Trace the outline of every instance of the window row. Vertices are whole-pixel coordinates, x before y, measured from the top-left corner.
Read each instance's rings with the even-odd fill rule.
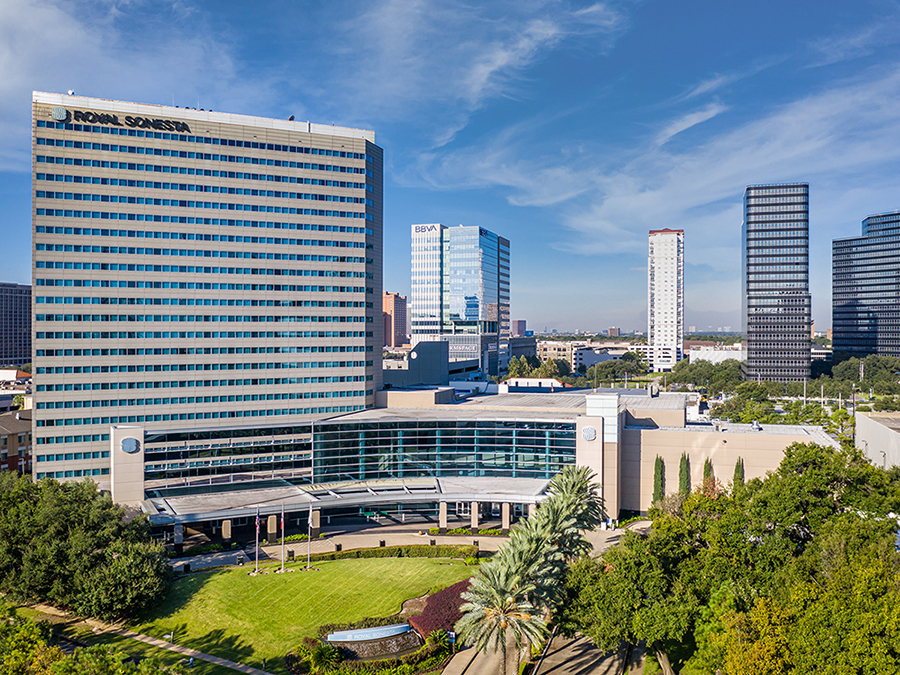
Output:
[[[279,268],[248,268],[163,265],[73,262],[51,261],[36,261],[34,266],[38,269],[60,269],[124,271],[201,274],[224,274],[276,276],[301,276],[347,278],[373,278],[372,274],[368,273],[348,271],[285,269]]]
[[[254,205],[243,203],[230,203],[158,198],[84,193],[60,192],[38,190],[34,193],[36,198],[93,202],[177,207],[239,211],[286,213],[293,212],[287,209],[262,205]],[[280,192],[274,196],[292,199],[373,205],[373,201],[367,198],[311,193]]]
[[[52,349],[38,350],[37,355],[49,357],[60,356],[130,356],[173,355],[198,355],[263,354],[372,352],[373,346],[328,345],[328,346],[270,347],[177,347],[134,349]],[[95,366],[89,371],[86,366],[81,372],[108,372],[105,370],[96,371],[96,368],[106,368],[106,366]]]
[[[285,193],[254,189],[227,187],[214,185],[163,182],[62,174],[36,173],[36,180],[77,184],[105,185],[127,187],[143,189],[155,189],[255,196],[270,197],[280,197],[289,195]],[[344,181],[326,180],[299,177],[293,180],[285,181],[294,184],[311,185],[349,189],[358,189],[373,192],[374,188],[371,184]]]
[[[41,278],[35,281],[36,286],[62,287],[127,288],[202,290],[257,291],[274,292],[308,293],[312,292],[335,293],[372,293],[372,289],[363,287],[347,286],[289,285],[271,284],[247,284],[196,282],[160,282],[125,280],[113,280],[45,279]]]
[[[175,306],[274,307],[294,308],[299,307],[344,308],[372,308],[374,303],[361,301],[271,300],[249,300],[235,299],[135,297],[127,298],[104,297],[36,296],[35,303],[40,304],[87,305],[160,306]]]
[[[40,216],[77,218],[147,222],[166,222],[179,223],[190,222],[189,218],[184,217],[138,213],[98,212],[75,210],[45,209],[39,207],[35,214]],[[371,215],[360,212],[333,211],[329,210],[279,207],[260,207],[253,205],[245,209],[232,209],[249,211],[297,215],[305,215],[342,218],[374,220]],[[218,204],[208,202],[203,205],[197,201],[197,208],[218,208]]]
[[[168,156],[180,158],[286,168],[363,175],[374,177],[373,171],[364,168],[315,163],[309,163],[217,154],[171,151],[135,146],[114,146],[110,146],[110,151],[131,154]],[[66,157],[37,155],[37,162],[42,163],[120,169],[131,169],[133,163]],[[158,172],[194,175],[187,171],[181,171],[186,167],[170,166],[161,166]],[[40,138],[37,145],[41,145]]]
[[[87,124],[74,124],[70,122],[54,122],[38,120],[36,124],[37,128],[44,128],[133,137],[234,147],[326,156],[355,159],[363,159],[371,164],[375,161],[373,157],[363,153],[316,148],[312,147],[245,141],[238,139],[214,138],[210,136],[199,136],[146,131],[134,129],[118,128],[114,126],[95,126]],[[80,147],[75,145],[67,147]],[[87,141],[82,143],[87,146]]]
[[[315,338],[338,337],[342,338],[365,337],[373,337],[372,332],[356,331],[214,331],[173,331],[121,332],[93,332],[89,331],[81,332],[62,332],[40,331],[36,333],[36,339],[180,339],[242,339],[285,338]]]
[[[223,371],[246,370],[293,369],[339,367],[361,367],[365,365],[371,365],[371,361],[367,362],[341,361],[339,362],[272,362],[250,363],[174,364],[154,364],[98,366],[87,366],[83,367],[75,366],[41,367],[37,368],[37,374],[65,374],[159,372]],[[358,350],[362,351],[362,347],[357,347]]]

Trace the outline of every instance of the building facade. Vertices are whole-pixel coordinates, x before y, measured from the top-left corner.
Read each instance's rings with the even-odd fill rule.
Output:
[[[31,339],[32,298],[31,286],[11,283],[0,283],[0,365],[19,365],[32,362]]]
[[[871,215],[863,220],[861,236],[833,240],[833,278],[832,299],[833,321],[832,335],[834,352],[860,357],[872,354],[900,356],[900,250],[896,244],[900,235],[900,212]]]
[[[384,341],[386,347],[400,347],[407,343],[406,327],[407,323],[407,298],[396,293],[383,292],[382,301],[382,307],[384,326]]]
[[[508,365],[510,328],[509,305],[509,241],[481,227],[473,226],[445,227],[439,224],[412,225],[411,296],[412,346],[421,341],[438,340],[450,343],[450,360],[479,358],[485,375],[499,375]]]
[[[69,480],[89,476],[103,484],[119,471],[117,502],[143,500],[143,489],[194,480],[223,481],[310,474],[309,419],[371,407],[381,383],[382,316],[375,299],[382,293],[382,153],[370,131],[213,112],[35,92],[33,98],[33,163],[34,409],[35,475]]]
[[[512,320],[512,337],[525,337],[527,328],[526,327],[526,320]]]
[[[809,188],[807,183],[747,186],[744,196],[742,290],[743,340],[747,356],[745,373],[747,378],[783,381],[802,381],[810,377],[810,339],[811,297],[809,291],[808,218]]]
[[[648,284],[648,341],[651,369],[655,372],[671,371],[683,355],[684,329],[684,230],[661,229],[649,231]]]
[[[32,473],[32,410],[20,410],[0,414],[0,470],[14,471],[20,474]]]

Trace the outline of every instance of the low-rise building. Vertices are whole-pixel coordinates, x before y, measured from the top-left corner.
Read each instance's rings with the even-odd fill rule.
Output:
[[[0,470],[16,471],[21,474],[31,473],[32,443],[32,434],[31,427],[32,423],[31,410],[22,410],[0,414]]]
[[[742,347],[741,343],[730,345],[715,345],[699,344],[691,345],[687,352],[690,363],[703,360],[708,361],[714,364],[720,364],[729,359],[737,360],[742,362],[746,360],[746,352]]]

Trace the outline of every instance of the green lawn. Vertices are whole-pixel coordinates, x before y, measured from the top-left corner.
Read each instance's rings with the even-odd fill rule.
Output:
[[[403,601],[446,586],[471,576],[472,570],[458,560],[414,558],[372,558],[317,562],[320,572],[301,572],[296,564],[296,572],[249,577],[247,568],[188,575],[176,581],[165,602],[146,621],[131,626],[132,630],[155,637],[174,631],[176,643],[248,665],[260,667],[264,656],[268,659],[268,671],[283,672],[281,657],[307,635],[315,635],[318,626],[327,623],[351,622],[368,616],[388,616],[400,611]],[[278,566],[266,566],[269,571]]]

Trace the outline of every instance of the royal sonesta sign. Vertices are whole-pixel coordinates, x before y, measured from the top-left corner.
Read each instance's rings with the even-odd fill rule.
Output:
[[[52,112],[53,118],[59,121],[72,121],[81,123],[133,127],[134,128],[148,128],[162,131],[191,132],[190,127],[186,123],[178,121],[136,116],[123,116],[121,120],[118,114],[102,113],[74,110],[70,115],[69,111],[64,108],[54,108]]]

